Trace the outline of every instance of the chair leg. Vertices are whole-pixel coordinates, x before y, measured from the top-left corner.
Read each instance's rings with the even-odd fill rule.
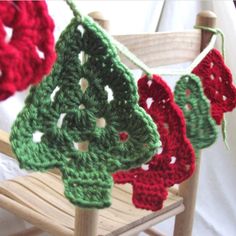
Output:
[[[97,235],[98,217],[98,210],[96,209],[89,209],[76,207],[75,214],[75,229],[74,236],[95,236]]]
[[[183,197],[183,201],[185,208],[185,210],[181,213],[176,216],[175,221],[174,232],[174,236],[191,236],[192,234],[193,221],[194,219],[195,207],[197,191],[198,182],[200,165],[200,154],[197,159],[196,167],[195,172],[192,177],[181,184],[180,183],[179,190],[179,195]]]
[[[196,194],[197,190],[199,173],[200,159],[200,153],[196,153],[198,154],[195,172],[191,178],[180,185],[179,193],[184,199],[185,211],[182,213],[176,216],[174,234],[174,236],[191,236],[192,234],[192,230],[194,214],[195,210]],[[197,16],[196,21],[196,25],[205,26],[209,28],[215,28],[216,24],[216,16],[213,12],[209,11],[201,11]],[[208,44],[213,34],[213,33],[207,30],[202,30],[201,33],[201,46],[200,50],[202,51]]]

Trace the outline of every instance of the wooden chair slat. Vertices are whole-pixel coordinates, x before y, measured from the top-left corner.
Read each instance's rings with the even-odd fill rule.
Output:
[[[0,193],[2,193],[7,196],[8,196],[18,202],[25,206],[30,208],[36,212],[40,213],[40,214],[44,215],[45,218],[49,220],[53,220],[59,224],[60,224],[61,219],[63,219],[62,224],[64,226],[72,229],[74,226],[74,221],[73,217],[70,216],[61,211],[42,199],[36,195],[31,191],[20,184],[15,182],[10,181],[6,181],[5,183],[0,186]]]
[[[9,134],[6,132],[2,130],[0,130],[0,152],[4,154],[9,156],[10,157],[15,158],[15,156],[12,151],[10,144],[9,138]]]
[[[0,207],[5,209],[11,212],[21,218],[27,221],[41,229],[52,234],[52,235],[63,236],[73,236],[74,234],[73,230],[67,228],[63,226],[62,226],[55,221],[49,220],[45,216],[18,202],[7,196],[9,195],[0,194]]]
[[[114,36],[117,40],[123,44],[147,65],[152,68],[158,67],[159,66],[175,64],[181,63],[194,60],[200,52],[201,40],[201,30],[188,30],[190,31],[176,32],[171,32],[140,34],[124,35],[120,35]],[[122,61],[131,69],[136,69],[137,67],[121,55]]]
[[[64,197],[64,188],[62,184],[61,183],[60,179],[56,179],[51,173],[41,173],[37,172],[30,175],[29,176],[30,179],[34,179],[38,181],[51,188],[53,186],[55,186],[51,189],[60,195]]]
[[[105,236],[129,236],[138,234],[138,233],[143,231],[148,228],[149,228],[158,223],[164,221],[164,220],[177,215],[184,211],[184,205],[182,204],[177,207],[174,208],[170,211],[164,212],[166,213],[161,213],[159,216],[152,218],[147,221],[143,221],[135,222],[136,224],[133,223],[131,226],[131,224],[127,225],[123,228],[120,228]]]
[[[53,230],[55,224],[66,230],[74,231],[74,220],[75,208],[67,199],[63,197],[63,187],[60,176],[49,173],[33,173],[27,176],[19,177],[13,180],[3,181],[0,187],[0,192],[10,198],[14,205],[28,209],[29,207],[29,214],[33,214],[40,218],[43,217],[52,223]],[[170,199],[167,200],[163,209],[157,212],[151,213],[145,210],[137,209],[132,205],[131,198],[131,187],[126,185],[122,186],[114,186],[112,193],[112,207],[105,209],[99,211],[99,226],[98,231],[99,235],[110,235],[113,231],[114,235],[118,235],[123,232],[145,222],[157,217],[165,212],[169,212],[182,204],[182,198],[177,197],[175,198],[170,193]],[[50,233],[55,232],[50,230]],[[28,218],[30,223],[32,223]]]
[[[73,205],[66,199],[55,191],[52,190],[52,188],[50,188],[42,183],[41,183],[36,180],[32,178],[31,179],[27,177],[28,178],[14,180],[14,182],[20,183],[22,185],[26,188],[29,189],[29,188],[32,189],[32,193],[33,193],[39,197],[44,201],[63,212],[73,217],[74,217],[74,213],[75,209]]]

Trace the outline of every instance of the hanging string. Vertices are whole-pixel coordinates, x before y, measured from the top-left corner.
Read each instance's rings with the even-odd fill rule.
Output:
[[[191,73],[191,72],[202,60],[210,51],[214,46],[216,41],[217,35],[221,35],[221,49],[223,58],[225,59],[225,48],[224,35],[223,33],[220,29],[216,28],[212,28],[204,26],[199,26],[197,25],[193,28],[199,29],[206,30],[213,33],[214,34],[211,39],[211,40],[208,45],[199,55],[187,69],[188,70],[170,71],[159,71],[158,74],[163,75],[182,75]],[[138,58],[127,48],[112,37],[101,27],[98,25],[97,27],[102,31],[103,31],[108,39],[112,42],[119,52],[125,56],[128,59],[145,73],[148,77],[148,78],[152,79],[152,74],[153,74],[150,68]],[[80,13],[75,4],[73,0],[65,0],[71,9],[74,15],[78,20],[78,21],[82,22],[85,20],[89,20],[87,21],[93,22],[93,20],[88,16],[84,16]],[[226,123],[225,118],[223,118],[222,127],[222,134],[224,142],[227,148],[228,148],[227,139],[226,127]]]
[[[75,1],[69,0],[65,0],[68,5],[72,11],[75,18],[79,19],[77,20],[83,22],[84,19],[83,18],[82,14],[78,11],[76,6],[74,2]]]
[[[205,57],[214,47],[217,37],[218,36],[214,35],[211,38],[211,39],[207,46],[197,57],[187,69],[187,74],[192,72],[193,70]]]
[[[113,38],[111,38],[111,40],[115,45],[118,50],[125,56],[134,64],[140,68],[148,77],[150,79],[152,79],[152,74],[153,74],[150,68],[138,58],[130,51],[129,52],[128,48],[123,45]]]
[[[197,29],[205,30],[210,32],[214,34],[215,35],[220,35],[221,39],[221,50],[223,58],[225,59],[225,46],[224,33],[218,28],[213,28],[204,26],[196,25],[195,24],[194,28]]]
[[[194,28],[199,29],[205,30],[210,32],[214,34],[213,36],[216,35],[220,35],[221,39],[221,52],[224,60],[225,62],[225,44],[224,33],[218,28],[212,28],[204,26],[200,26],[196,25],[195,27],[194,25]],[[227,149],[229,150],[229,146],[227,142],[227,133],[226,129],[227,125],[226,120],[224,115],[221,127],[221,129],[223,140],[225,144]]]
[[[153,74],[150,68],[145,64],[130,51],[129,50],[129,49],[120,43],[112,37],[99,25],[96,26],[106,35],[106,36],[113,44],[119,52],[125,56],[127,58],[134,64],[139,68],[151,79]],[[91,22],[94,23],[93,19],[88,16],[83,16],[78,10],[75,5],[73,0],[65,0],[71,9],[74,15],[78,20],[78,21],[82,22],[86,20]]]
[[[199,29],[203,29],[212,32],[213,34],[210,41],[203,51],[198,55],[187,69],[183,70],[176,70],[170,71],[168,68],[168,71],[163,70],[159,70],[155,71],[157,74],[162,75],[171,75],[169,76],[175,75],[179,75],[190,74],[192,71],[205,57],[214,47],[216,42],[217,36],[218,35],[222,36],[221,37],[222,43],[222,47],[221,49],[224,60],[225,58],[224,39],[224,35],[222,31],[221,30],[216,28],[216,29],[208,27],[202,26],[194,26],[194,28]]]
[[[174,75],[178,75],[182,76],[183,75],[192,73],[193,70],[205,57],[214,47],[217,37],[216,35],[213,35],[209,43],[205,49],[197,56],[191,64],[192,65],[189,65],[187,69],[181,70],[172,70],[172,71],[169,69],[165,71],[166,70],[155,70],[156,73],[160,75],[167,75],[171,76]]]
[[[224,115],[221,127],[222,137],[223,135],[223,140],[225,144],[227,149],[230,150],[227,140],[227,130],[226,132],[227,123],[225,117]]]

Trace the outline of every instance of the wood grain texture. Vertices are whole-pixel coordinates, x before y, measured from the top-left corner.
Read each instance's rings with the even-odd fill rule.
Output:
[[[63,196],[63,185],[60,177],[51,173],[32,173],[30,175],[16,178],[12,180],[3,181],[0,186],[0,206],[5,209],[10,211],[39,228],[53,235],[65,236],[74,234],[75,207]],[[168,198],[165,202],[162,210],[156,212],[152,212],[135,208],[131,201],[132,194],[130,185],[119,185],[114,187],[112,194],[112,207],[98,211],[98,231],[97,235],[107,236],[116,235],[131,235],[146,229],[168,217],[170,217],[183,211],[183,199],[170,193]]]
[[[75,218],[75,228],[74,235],[77,236],[96,236],[97,234],[98,216],[98,210],[96,209],[84,209],[76,207]]]
[[[197,15],[196,20],[196,25],[201,26],[209,27],[211,28],[215,28],[216,26],[216,19],[217,17],[215,13],[207,10],[208,11],[202,11]],[[201,51],[206,47],[210,40],[212,36],[212,32],[206,31],[207,30],[202,30],[201,39],[201,45],[200,49]]]
[[[9,134],[6,132],[0,129],[0,153],[2,153],[9,156],[10,157],[15,158],[15,156],[12,151],[9,139]]]
[[[192,234],[193,223],[194,221],[195,209],[197,193],[198,183],[199,179],[200,161],[200,154],[196,162],[196,168],[194,174],[187,180],[180,184],[179,189],[179,195],[183,197],[184,201],[185,211],[180,214],[176,216],[174,231],[174,236],[191,236]]]
[[[200,30],[188,30],[190,31],[176,32],[171,32],[155,33],[143,34],[121,35],[114,36],[119,42],[123,44],[133,53],[147,65],[151,68],[155,68],[160,66],[167,65],[176,64],[191,61],[193,61],[199,53],[200,51],[201,34]],[[120,54],[122,61],[131,69],[137,69],[137,66],[133,64],[122,55]]]

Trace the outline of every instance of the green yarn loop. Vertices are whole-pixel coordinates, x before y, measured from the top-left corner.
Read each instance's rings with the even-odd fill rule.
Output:
[[[205,30],[217,35],[220,35],[221,39],[221,50],[223,58],[225,59],[225,38],[224,34],[222,30],[218,28],[213,28],[205,26],[197,25],[195,25],[194,28],[197,29]]]
[[[129,50],[128,48],[123,45],[114,38],[109,35],[105,30],[103,33],[109,39],[119,52],[123,54],[126,58],[143,71],[143,73],[148,75],[149,78],[152,78],[152,74],[153,74],[150,68],[145,64],[130,51]],[[71,9],[75,17],[76,18],[80,21],[82,22],[85,20],[92,22],[94,21],[88,16],[83,16],[76,7],[76,6],[72,0],[66,0],[67,3]],[[97,28],[100,28],[100,30],[104,30],[98,25],[97,24]]]
[[[113,182],[111,174],[116,171],[136,167],[148,161],[154,154],[160,144],[156,126],[150,117],[138,104],[137,88],[131,73],[121,62],[115,47],[101,28],[86,16],[80,23],[79,18],[74,18],[61,35],[56,47],[57,53],[57,60],[51,73],[41,84],[32,88],[25,102],[25,107],[18,116],[12,128],[10,139],[13,150],[17,157],[22,168],[43,171],[56,167],[61,170],[65,188],[65,195],[72,203],[81,207],[102,208],[107,207],[111,204],[110,199],[110,193]],[[120,135],[123,131],[129,135],[127,140],[121,140]],[[85,57],[85,61],[80,59]]]
[[[176,103],[179,105],[183,112],[185,117],[187,129],[187,136],[190,140],[195,150],[196,151],[207,147],[211,145],[215,142],[217,135],[217,131],[215,122],[212,118],[210,114],[210,106],[208,101],[203,91],[201,83],[200,78],[193,74],[185,75],[180,78],[180,80],[176,84],[174,94]]]

